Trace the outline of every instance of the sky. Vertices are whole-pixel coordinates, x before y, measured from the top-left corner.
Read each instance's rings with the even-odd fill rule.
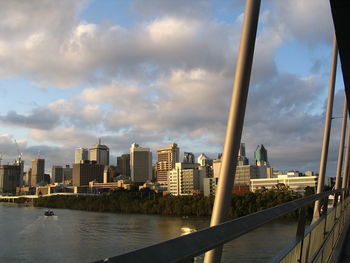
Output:
[[[181,152],[188,151],[198,154],[202,152],[214,158],[222,151],[243,18],[245,0],[200,0],[196,1],[174,0],[62,0],[58,1],[36,0],[28,1],[15,0],[0,2],[0,148],[3,163],[11,162],[18,156],[17,143],[27,168],[33,158],[46,158],[46,171],[53,165],[71,164],[74,159],[74,148],[89,147],[98,142],[98,138],[111,149],[111,164],[116,164],[116,156],[129,152],[130,144],[135,142],[144,147],[150,147],[154,154],[157,148],[176,141]],[[270,0],[262,2],[242,140],[246,145],[247,157],[253,162],[253,152],[259,143],[267,148],[271,166],[280,170],[318,171],[324,124],[326,97],[328,88],[333,32],[329,0]],[[333,119],[327,176],[335,176],[341,119]],[[344,94],[342,77],[339,64],[333,116],[341,116]]]

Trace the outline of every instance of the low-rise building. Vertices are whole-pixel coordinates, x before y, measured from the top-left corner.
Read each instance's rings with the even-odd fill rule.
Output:
[[[286,175],[278,175],[277,178],[250,179],[250,189],[253,193],[254,192],[259,189],[265,188],[267,189],[271,189],[278,184],[283,184],[287,186],[291,190],[298,192],[304,192],[304,191],[307,186],[312,187],[316,187],[317,185],[317,181],[318,177],[316,176],[289,176],[285,174]]]

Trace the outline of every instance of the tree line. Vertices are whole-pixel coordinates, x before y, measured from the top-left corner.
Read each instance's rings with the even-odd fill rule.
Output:
[[[206,197],[202,195],[182,196],[162,195],[148,189],[143,189],[139,191],[131,191],[121,189],[94,196],[59,196],[41,197],[33,201],[35,206],[39,207],[60,208],[101,212],[124,213],[132,213],[153,214],[177,216],[211,216],[214,200],[214,196]],[[229,215],[230,218],[236,218],[284,203],[302,197],[300,194],[290,190],[281,183],[270,190],[264,189],[254,192],[248,192],[242,195],[232,195],[231,204]],[[297,216],[297,211],[288,216],[293,217]],[[308,189],[307,193],[309,194],[314,190]]]

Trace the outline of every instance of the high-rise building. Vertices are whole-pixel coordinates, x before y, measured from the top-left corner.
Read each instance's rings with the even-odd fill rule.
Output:
[[[105,165],[109,165],[109,149],[106,145],[102,145],[101,142],[101,140],[99,140],[99,143],[92,146],[89,150],[89,155],[90,161],[96,161],[97,164]]]
[[[85,163],[74,164],[73,167],[73,185],[76,186],[88,186],[90,181],[95,181],[99,183],[102,183],[103,181],[104,165],[92,163],[87,161],[85,161]]]
[[[178,148],[176,143],[172,143],[174,144],[171,144],[167,147],[158,149],[157,152],[158,160],[156,166],[156,175],[158,183],[163,184],[167,184],[167,177],[168,171],[172,170],[175,166],[176,163],[179,162],[179,148]]]
[[[262,145],[258,145],[254,153],[255,164],[259,166],[263,165],[265,166],[269,166],[268,159],[267,151],[263,145],[261,144]]]
[[[15,194],[16,192],[16,187],[19,187],[21,183],[21,165],[13,164],[15,165],[0,165],[0,193],[10,193]]]
[[[73,163],[82,163],[87,160],[89,160],[89,155],[88,157],[89,152],[88,149],[84,148],[77,148],[75,151],[75,162]]]
[[[33,159],[32,162],[32,166],[31,179],[30,186],[36,186],[43,183],[44,179],[45,165],[45,159]]]
[[[63,181],[63,168],[64,167],[55,165],[53,166],[52,167],[52,172],[51,174],[52,178],[52,182],[55,183],[62,183]]]
[[[245,143],[241,143],[240,146],[238,156],[238,160],[237,165],[240,166],[245,165],[249,165],[249,161],[247,157],[246,156]]]
[[[130,177],[130,154],[122,154],[122,155],[117,157],[117,172],[121,175],[127,176]]]
[[[193,162],[188,162],[176,163],[175,168],[168,172],[168,189],[169,193],[176,196],[181,195],[193,195],[194,191],[199,190],[200,186],[199,177],[199,172],[198,168],[199,164]]]
[[[151,153],[149,148],[144,148],[135,143],[133,143],[130,148],[130,162],[131,180],[134,182],[144,182],[152,179],[152,153]]]

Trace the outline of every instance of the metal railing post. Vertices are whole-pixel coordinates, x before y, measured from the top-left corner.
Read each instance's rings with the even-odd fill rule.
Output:
[[[210,226],[214,226],[223,222],[227,219],[228,209],[230,205],[237,161],[238,152],[240,144],[244,120],[247,99],[251,72],[256,36],[260,7],[261,0],[247,0],[246,5],[239,50],[237,61],[233,90],[228,120],[222,161],[218,183],[211,220]],[[206,263],[221,262],[222,245],[206,253],[205,258]]]
[[[344,99],[344,105],[343,109],[342,122],[340,139],[338,156],[337,171],[336,176],[335,189],[337,190],[341,188],[341,174],[343,163],[345,138],[346,129],[347,119],[347,99],[345,94]]]
[[[317,185],[317,192],[315,193],[320,193],[324,191],[324,182],[326,169],[328,152],[330,135],[331,128],[332,108],[333,110],[334,93],[336,76],[337,60],[338,53],[337,44],[336,38],[334,33],[333,45],[332,60],[330,75],[329,88],[328,95],[328,99],[326,113],[324,132],[323,140],[322,144],[322,148],[319,173]],[[314,206],[313,223],[320,218],[320,209],[321,205],[319,201],[316,201]]]
[[[342,183],[342,187],[344,190],[342,194],[342,200],[345,200],[345,198],[348,186],[349,167],[350,143],[350,123],[348,124],[347,139],[346,148],[345,152],[344,165],[344,169]]]

